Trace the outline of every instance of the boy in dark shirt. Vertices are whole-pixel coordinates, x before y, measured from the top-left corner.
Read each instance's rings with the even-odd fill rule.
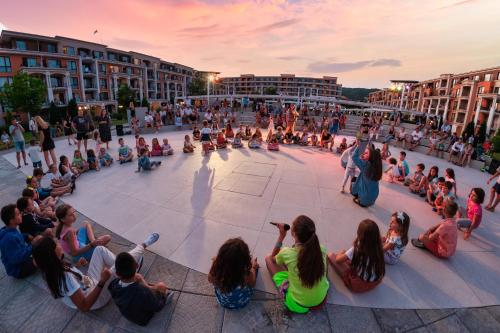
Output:
[[[33,200],[28,197],[22,197],[17,200],[16,205],[18,209],[22,215],[22,222],[19,226],[20,232],[24,234],[28,234],[33,237],[43,233],[44,235],[49,236],[53,236],[51,229],[55,227],[51,220],[39,216],[35,214]]]
[[[161,282],[154,284],[148,284],[140,274],[136,273],[137,269],[137,264],[134,258],[128,252],[123,252],[116,257],[115,266],[117,278],[111,282],[108,288],[115,303],[124,317],[137,324],[142,326],[146,326],[155,313],[160,311],[173,296],[173,292],[169,292],[165,284]]]

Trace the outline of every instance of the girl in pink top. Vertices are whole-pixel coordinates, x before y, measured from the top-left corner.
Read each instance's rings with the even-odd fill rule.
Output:
[[[59,222],[59,223],[56,229],[56,238],[59,239],[61,245],[65,253],[71,256],[75,262],[84,257],[88,261],[90,261],[95,247],[98,246],[105,246],[112,238],[108,235],[104,235],[97,238],[94,235],[93,229],[88,222],[84,222],[84,226],[77,230],[72,227],[76,220],[75,209],[71,206],[67,204],[63,204],[56,208],[56,216]]]
[[[468,199],[466,208],[462,207],[461,208],[458,214],[457,225],[458,229],[464,231],[464,240],[466,240],[470,237],[472,230],[476,229],[480,225],[482,218],[482,209],[481,205],[484,201],[485,193],[482,188],[473,188],[470,193]]]
[[[152,145],[151,156],[161,156],[163,155],[162,148],[157,138],[153,138],[152,141]]]

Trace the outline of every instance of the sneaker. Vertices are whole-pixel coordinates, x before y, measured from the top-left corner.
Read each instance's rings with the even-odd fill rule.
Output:
[[[415,238],[416,239],[411,239],[411,241],[412,245],[418,248],[422,248],[423,249],[425,248],[424,244],[420,240]]]
[[[146,246],[144,247],[148,247],[155,243],[159,238],[159,234],[157,233],[151,233],[145,240],[143,243]]]

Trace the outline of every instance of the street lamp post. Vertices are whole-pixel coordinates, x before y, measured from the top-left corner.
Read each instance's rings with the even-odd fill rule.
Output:
[[[210,96],[210,83],[214,78],[214,76],[213,75],[209,75],[207,79],[207,105],[208,109],[210,106],[209,102]]]

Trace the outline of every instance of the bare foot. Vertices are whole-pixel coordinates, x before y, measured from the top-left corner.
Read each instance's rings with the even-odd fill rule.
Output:
[[[471,233],[469,232],[465,232],[463,238],[464,240],[468,240],[469,236],[470,238]]]

